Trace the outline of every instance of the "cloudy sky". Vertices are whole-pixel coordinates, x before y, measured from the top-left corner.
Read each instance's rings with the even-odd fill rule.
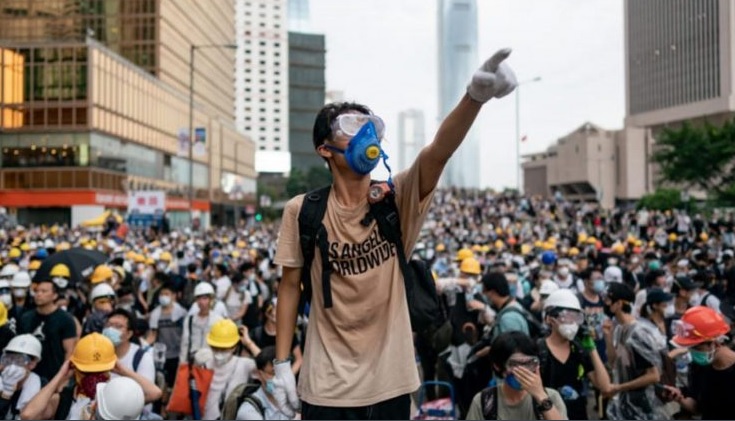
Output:
[[[542,151],[561,137],[589,121],[608,129],[622,128],[625,110],[624,93],[623,2],[618,0],[478,0],[478,65],[499,48],[510,47],[514,50],[508,62],[521,81],[541,77],[541,81],[523,85],[520,105],[521,134],[528,137],[521,145],[521,154]],[[426,133],[432,139],[438,123],[437,0],[310,0],[312,30],[326,35],[327,89],[343,91],[346,98],[367,104],[387,122],[388,130],[387,154],[395,154],[397,116],[400,111],[412,108],[423,110],[427,122]],[[516,185],[515,106],[513,95],[487,103],[477,122],[481,130],[482,178],[483,187],[499,188]]]

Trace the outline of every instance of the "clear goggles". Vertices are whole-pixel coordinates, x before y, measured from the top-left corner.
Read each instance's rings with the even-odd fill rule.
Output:
[[[580,312],[572,310],[562,310],[553,317],[561,323],[575,323],[579,325],[583,324],[585,320],[584,315]]]
[[[12,353],[4,352],[0,358],[0,366],[6,367],[10,365],[25,366],[30,363],[31,360],[29,356],[24,354]]]
[[[362,127],[369,122],[372,122],[375,128],[379,139],[383,139],[385,132],[385,125],[383,121],[380,117],[374,115],[356,114],[349,113],[351,114],[341,114],[332,122],[332,131],[337,135],[343,135],[349,137],[355,136]]]
[[[511,370],[517,367],[523,367],[533,372],[537,369],[540,363],[538,357],[532,356],[522,358],[511,358],[507,360],[506,365],[506,369]]]

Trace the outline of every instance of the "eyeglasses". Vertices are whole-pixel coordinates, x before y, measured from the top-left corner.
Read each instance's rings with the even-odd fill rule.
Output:
[[[529,357],[527,358],[515,358],[507,360],[506,365],[506,369],[511,370],[517,367],[524,367],[530,371],[534,371],[538,368],[539,364],[539,357]]]
[[[2,354],[2,357],[0,357],[0,365],[6,367],[10,365],[25,366],[30,362],[30,357],[24,354],[8,353],[7,352]]]
[[[564,323],[575,323],[581,325],[584,321],[584,315],[579,312],[571,310],[561,310],[555,317],[559,322]]]
[[[383,139],[385,132],[385,125],[383,121],[380,117],[374,115],[356,114],[341,114],[332,122],[332,130],[337,135],[344,135],[350,137],[355,136],[362,127],[369,122],[372,122],[375,127],[378,138]]]

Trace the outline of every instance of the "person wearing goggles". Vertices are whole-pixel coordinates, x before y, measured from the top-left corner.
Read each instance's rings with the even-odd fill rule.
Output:
[[[685,390],[665,385],[665,399],[678,402],[684,412],[701,415],[701,419],[735,419],[735,408],[730,400],[732,395],[732,389],[735,384],[735,353],[725,342],[730,331],[730,326],[718,312],[706,306],[697,306],[686,311],[681,319],[672,324],[674,336],[671,342],[675,345],[687,349],[692,359],[689,370],[689,387]]]
[[[323,224],[328,234],[328,243],[341,251],[321,253],[319,259],[333,259],[325,265],[314,265],[304,261],[299,232],[299,215],[306,195],[294,197],[285,205],[274,262],[284,267],[278,293],[275,383],[279,389],[279,407],[285,414],[294,414],[300,407],[303,419],[332,419],[363,418],[408,419],[410,415],[410,394],[421,386],[415,366],[410,319],[398,253],[376,254],[373,250],[393,246],[379,233],[376,218],[367,218],[371,205],[385,197],[393,198],[398,211],[403,244],[410,250],[417,240],[444,167],[462,142],[485,102],[511,94],[517,84],[515,74],[505,62],[511,49],[502,49],[484,62],[469,82],[466,93],[441,124],[433,142],[424,147],[410,167],[395,175],[389,174],[388,180],[374,189],[370,174],[386,156],[381,142],[385,135],[385,124],[365,105],[348,102],[326,104],[317,114],[313,130],[313,143],[316,153],[326,161],[332,176]],[[302,289],[301,270],[310,264],[312,279],[322,279],[322,267],[333,267],[326,288],[313,288],[313,294],[321,294],[311,302],[306,342],[310,344],[310,360],[305,357],[299,380],[299,394],[289,359]],[[357,244],[374,244],[369,250]]]
[[[490,351],[489,357],[495,376],[502,380],[495,386],[487,388],[476,394],[472,400],[466,419],[471,420],[512,420],[516,419],[535,420],[558,420],[567,419],[567,411],[565,403],[558,392],[543,383],[540,372],[539,350],[534,341],[524,333],[516,331],[501,333],[493,342]]]
[[[41,358],[42,344],[36,337],[30,334],[22,334],[13,338],[4,349],[0,361],[0,380],[2,384],[2,392],[0,396],[0,413],[3,419],[16,419],[27,404],[41,389],[41,379],[37,374],[32,372]]]
[[[584,378],[588,378],[598,390],[605,391],[610,388],[610,378],[598,353],[589,326],[585,326],[585,318],[577,295],[569,289],[560,289],[551,293],[544,303],[545,322],[550,328],[550,334],[538,342],[542,364],[541,369],[543,384],[560,392],[566,406],[569,419],[576,420],[590,419],[587,413],[587,397],[584,391]]]

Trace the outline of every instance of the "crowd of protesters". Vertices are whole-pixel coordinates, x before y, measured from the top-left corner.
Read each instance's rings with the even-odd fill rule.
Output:
[[[692,211],[602,210],[595,205],[569,202],[559,195],[549,200],[452,189],[437,191],[413,254],[431,265],[447,322],[429,331],[414,333],[415,352],[423,380],[445,380],[453,386],[461,419],[513,419],[554,418],[661,419],[735,419],[735,411],[725,397],[735,382],[735,353],[731,349],[730,327],[735,315],[735,227],[732,213],[714,211],[704,216]],[[63,226],[13,227],[0,231],[0,344],[1,416],[26,419],[182,419],[293,419],[299,415],[280,409],[273,382],[277,295],[280,269],[273,264],[278,222],[202,231],[178,230],[89,229]],[[192,413],[176,411],[177,386],[189,386],[188,379],[176,379],[197,365],[210,374],[198,385],[204,401],[191,404]],[[83,273],[76,273],[74,262],[49,265],[55,255],[78,249],[100,251],[106,259]],[[292,371],[299,376],[309,313],[301,314],[292,347]],[[426,386],[422,402],[415,396],[415,408],[445,395],[442,390]],[[537,397],[549,399],[548,408],[538,405]]]

